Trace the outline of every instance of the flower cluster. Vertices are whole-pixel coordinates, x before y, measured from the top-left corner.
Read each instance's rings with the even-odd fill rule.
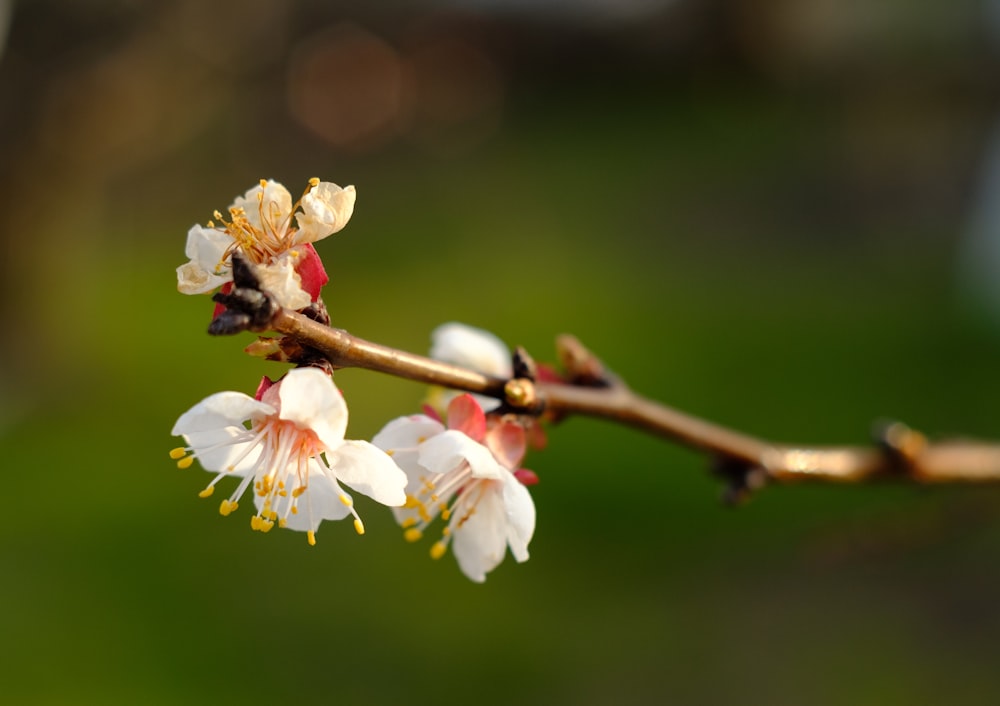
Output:
[[[313,545],[321,522],[352,517],[358,535],[366,529],[346,487],[392,509],[408,541],[417,541],[437,518],[442,522],[441,538],[431,546],[430,556],[440,559],[451,545],[462,572],[478,583],[503,560],[508,548],[518,562],[526,561],[535,523],[535,507],[526,486],[538,481],[534,473],[520,466],[538,420],[502,413],[496,400],[440,390],[433,392],[424,413],[392,420],[370,442],[345,439],[349,410],[328,368],[309,358],[274,382],[265,376],[253,396],[231,391],[212,394],[181,415],[171,432],[186,442],[169,453],[181,469],[198,463],[214,476],[198,495],[210,498],[221,480],[233,476],[237,486],[219,505],[221,515],[231,515],[249,490],[256,505],[250,527],[265,534],[276,526],[303,532]],[[281,308],[300,310],[317,301],[328,276],[312,243],[341,230],[353,214],[355,189],[313,179],[296,203],[278,182],[262,181],[233,202],[226,218],[216,211],[215,222],[189,229],[186,251],[189,261],[177,269],[179,291],[191,294],[233,287],[232,258],[237,252],[249,263],[261,284]],[[453,322],[440,327],[432,334],[432,357],[500,378],[512,377],[511,351],[492,334]]]

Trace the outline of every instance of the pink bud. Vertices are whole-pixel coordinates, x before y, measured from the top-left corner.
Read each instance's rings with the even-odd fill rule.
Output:
[[[535,485],[540,481],[537,475],[534,471],[523,468],[514,472],[515,477],[523,486],[531,486]]]

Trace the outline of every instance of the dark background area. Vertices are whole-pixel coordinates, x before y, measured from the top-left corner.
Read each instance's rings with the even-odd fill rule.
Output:
[[[553,703],[982,704],[1000,697],[993,654],[1000,639],[1000,495],[991,487],[770,487],[738,510],[724,507],[702,456],[594,419],[572,419],[551,431],[549,449],[529,456],[539,521],[527,564],[506,560],[482,586],[468,583],[450,557],[431,562],[423,546],[406,545],[387,511],[361,505],[368,533],[358,538],[348,525],[325,525],[315,548],[293,532],[250,533],[246,512],[225,519],[196,495],[208,477],[196,469],[179,471],[167,456],[176,416],[213,391],[254,391],[260,376],[282,370],[241,354],[250,337],[208,338],[209,301],[175,292],[186,232],[264,177],[299,191],[310,176],[358,187],[358,207],[347,229],[317,246],[333,279],[324,294],[336,325],[369,339],[423,353],[435,325],[454,319],[486,328],[548,361],[556,333],[573,332],[639,391],[683,409],[766,438],[812,444],[866,443],[873,419],[899,418],[933,436],[997,437],[1000,213],[993,215],[1000,67],[992,4],[781,0],[377,3],[161,2],[28,0],[0,6],[10,23],[0,60],[0,307],[7,322],[0,393],[6,528],[0,536],[0,670],[6,698],[18,703],[211,703],[245,701]],[[350,436],[369,439],[388,419],[417,410],[422,387],[360,370],[336,377],[351,406]]]

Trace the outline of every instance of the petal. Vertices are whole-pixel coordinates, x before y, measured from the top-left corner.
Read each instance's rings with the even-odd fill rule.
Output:
[[[252,226],[260,230],[273,233],[279,237],[283,236],[290,222],[292,207],[291,195],[285,187],[278,182],[270,180],[265,182],[264,188],[259,185],[252,188],[245,193],[243,197],[237,197],[231,207],[243,209],[246,217]]]
[[[348,440],[327,455],[327,459],[336,477],[345,484],[383,504],[390,506],[401,506],[406,500],[405,488],[407,481],[407,476],[387,454],[368,442]]]
[[[235,441],[248,432],[241,427],[226,427],[206,432],[195,432],[183,435],[188,444],[194,451],[200,464],[205,470],[215,472],[229,471],[235,476],[243,476],[255,469],[262,451],[259,445],[248,452],[248,446],[256,442],[250,441]]]
[[[474,440],[481,442],[486,434],[486,419],[483,409],[473,396],[466,393],[455,397],[448,405],[447,414],[448,428],[462,432]]]
[[[472,369],[485,374],[501,377],[510,377],[513,371],[510,351],[504,342],[490,332],[452,321],[438,327],[431,333],[432,343],[430,356],[435,359]]]
[[[195,225],[188,231],[185,254],[191,261],[177,268],[178,290],[186,294],[205,293],[232,279],[231,270],[227,260],[227,252],[234,240],[222,230]]]
[[[518,468],[525,455],[526,447],[526,434],[523,426],[514,422],[501,422],[489,431],[486,437],[486,444],[500,464],[509,469],[514,469]]]
[[[321,182],[301,198],[302,213],[296,216],[298,231],[295,235],[295,244],[315,242],[341,230],[352,216],[356,199],[356,192],[353,186],[341,187],[331,182]]]
[[[500,485],[494,481],[481,481],[470,486],[463,493],[471,495],[464,502],[475,503],[475,511],[467,516],[466,521],[454,530],[453,543],[455,556],[462,571],[470,579],[477,582],[485,581],[487,573],[497,566],[504,558],[507,545],[507,531]]]
[[[348,410],[344,400],[329,374],[317,368],[309,367],[292,369],[279,383],[280,419],[292,421],[303,428],[312,430],[327,449],[333,451],[343,443],[348,419]]]
[[[178,291],[184,294],[199,294],[209,292],[231,280],[231,275],[225,276],[216,276],[205,270],[199,265],[192,261],[178,267],[176,271]]]
[[[172,435],[199,433],[233,426],[242,428],[243,423],[255,416],[275,414],[276,410],[271,406],[242,393],[230,391],[213,394],[182,414],[173,427]]]
[[[413,415],[406,417],[400,417],[387,423],[375,436],[372,440],[373,444],[386,451],[394,451],[401,449],[414,448],[426,440],[443,432],[445,427],[439,422],[425,415]]]
[[[286,252],[269,264],[256,266],[255,270],[261,281],[261,288],[274,296],[276,301],[282,308],[294,311],[305,308],[312,302],[312,298],[301,286],[301,280],[295,269],[295,259]]]
[[[194,225],[189,229],[185,249],[185,255],[191,260],[197,263],[206,270],[217,274],[221,274],[222,269],[229,270],[225,262],[228,249],[235,243],[232,237],[222,229]]]
[[[536,519],[536,512],[534,504],[528,489],[511,474],[504,476],[502,493],[504,510],[506,518],[506,537],[512,554],[518,562],[524,562],[529,558],[528,545],[533,535]]]
[[[322,288],[329,280],[321,259],[315,249],[309,242],[293,249],[292,252],[300,253],[295,262],[295,269],[299,276],[302,289],[308,293],[313,301],[318,299]]]
[[[468,463],[474,478],[500,478],[505,470],[497,462],[487,448],[458,431],[448,430],[428,440],[418,447],[418,461],[424,468],[437,473],[445,473],[455,470],[464,462]]]

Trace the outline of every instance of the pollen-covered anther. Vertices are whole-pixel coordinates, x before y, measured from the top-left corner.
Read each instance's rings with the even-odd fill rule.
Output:
[[[355,517],[354,522],[354,528],[358,535],[364,535],[365,531],[364,525],[360,518]]]
[[[307,541],[311,547],[316,545],[315,532],[310,530],[311,531],[307,531]]]
[[[199,497],[203,498],[207,498],[213,495],[214,491],[214,485],[210,485],[198,493]]]
[[[238,508],[238,502],[227,500],[221,501],[219,511],[222,516],[227,516],[229,515]]]
[[[339,497],[340,502],[347,507],[351,507],[353,504],[351,498],[344,494],[340,494]]]
[[[419,540],[423,535],[422,531],[416,527],[409,527],[404,532],[404,539],[409,542],[415,542]]]
[[[436,560],[441,558],[446,553],[447,549],[447,543],[443,541],[439,541],[433,544],[429,552],[432,559]]]

